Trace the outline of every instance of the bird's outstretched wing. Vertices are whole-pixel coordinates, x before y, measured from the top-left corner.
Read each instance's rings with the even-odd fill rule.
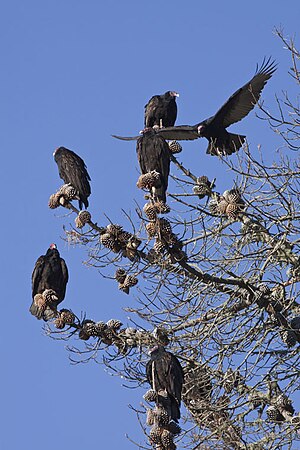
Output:
[[[112,135],[112,137],[117,139],[127,141],[132,141],[137,140],[142,136],[140,135],[131,137],[127,137],[115,135]]]
[[[197,130],[197,126],[183,125],[178,126],[168,127],[156,129],[155,132],[161,136],[166,140],[194,140],[200,137]],[[129,141],[138,140],[142,135],[137,136],[127,137],[115,135],[111,136],[120,140]]]
[[[276,63],[271,58],[264,59],[260,67],[257,66],[255,74],[252,79],[233,94],[217,112],[213,118],[214,123],[226,128],[232,124],[241,120],[252,110],[258,101],[261,93],[265,85],[272,75],[276,70]]]

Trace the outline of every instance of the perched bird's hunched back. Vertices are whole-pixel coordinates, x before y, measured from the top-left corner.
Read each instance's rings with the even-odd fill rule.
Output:
[[[183,370],[179,361],[171,352],[166,351],[163,346],[155,346],[150,352],[151,359],[147,362],[146,369],[147,380],[153,389],[158,395],[158,403],[163,402],[162,406],[164,407],[168,405],[170,420],[178,421],[180,418],[180,413],[181,395],[184,378]],[[165,398],[163,394],[164,392],[167,394],[167,402],[164,401]]]
[[[62,178],[66,184],[71,184],[76,190],[78,194],[79,207],[81,210],[84,203],[86,209],[89,205],[88,198],[91,193],[91,189],[89,181],[91,180],[89,175],[85,164],[82,158],[72,151],[63,147],[60,147],[54,151],[54,158],[58,166],[60,178]]]
[[[57,305],[62,302],[65,296],[67,281],[68,283],[68,270],[65,261],[60,256],[55,244],[51,244],[45,255],[40,256],[36,262],[32,275],[32,298],[33,300],[30,308],[30,312],[39,319],[42,319],[46,321],[56,316]]]
[[[160,200],[166,203],[166,192],[168,185],[168,179],[170,168],[170,152],[168,144],[163,137],[156,133],[155,129],[149,128],[144,130],[142,134],[137,141],[136,151],[142,175],[152,171],[158,172],[160,176],[160,180],[158,186],[154,188],[154,195]]]
[[[157,95],[153,96],[145,106],[145,117],[144,124],[146,128],[155,126],[164,127],[169,127],[174,125],[177,117],[177,109],[176,98],[180,95],[176,92],[172,91],[168,91],[161,95]]]

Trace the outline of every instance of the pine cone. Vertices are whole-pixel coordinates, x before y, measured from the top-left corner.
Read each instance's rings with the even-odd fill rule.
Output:
[[[87,332],[83,329],[82,328],[79,332],[79,339],[84,340],[88,340],[90,337],[90,335],[86,333]]]
[[[227,205],[226,211],[226,215],[230,218],[235,219],[237,218],[240,211],[239,212],[239,208],[237,204],[233,204],[231,203]]]
[[[136,285],[138,283],[138,279],[132,275],[127,275],[124,282],[124,287],[128,287],[129,288]]]
[[[119,330],[121,328],[122,324],[122,322],[116,319],[110,319],[106,324],[108,328],[110,328],[114,330],[115,331]]]
[[[95,326],[98,337],[99,336],[103,333],[104,333],[107,328],[107,324],[101,321],[100,321],[96,323]]]
[[[49,199],[48,205],[50,209],[54,209],[59,207],[60,205],[59,201],[59,197],[60,197],[58,193],[54,193],[56,194],[52,194]]]
[[[284,394],[280,394],[276,399],[275,402],[275,406],[279,408],[283,408],[284,409],[292,414],[294,413],[294,409],[292,405],[292,401]]]
[[[226,214],[227,206],[228,208],[228,202],[223,198],[225,197],[221,197],[221,198],[217,205],[217,210],[218,214],[222,215]]]
[[[113,224],[111,223],[106,227],[107,233],[114,235],[116,235],[123,231],[123,227],[122,226],[118,224]]]
[[[111,249],[109,250],[113,250],[115,247],[115,241],[111,234],[107,233],[103,233],[100,238],[101,242],[105,247]]]
[[[91,214],[86,210],[82,210],[84,211],[80,211],[78,215],[75,220],[75,226],[78,228],[82,228],[86,223],[90,222],[91,218]]]
[[[74,199],[78,198],[78,193],[76,189],[69,183],[70,184],[65,184],[59,189],[58,194],[63,195],[66,200],[70,201]]]
[[[272,405],[268,407],[266,411],[268,418],[271,422],[281,422],[285,420],[284,418],[279,411],[275,406]]]
[[[160,444],[161,442],[161,435],[163,430],[162,428],[157,426],[158,425],[154,425],[151,429],[149,434],[151,443],[156,444]]]
[[[128,232],[124,230],[123,230],[118,233],[116,233],[117,238],[121,243],[125,243],[126,244],[132,237],[133,236],[132,233]]]
[[[52,289],[46,289],[42,294],[42,295],[45,300],[47,304],[58,301],[58,298],[56,292]]]
[[[146,203],[143,208],[143,210],[146,215],[150,221],[154,221],[156,219],[157,215],[157,210],[153,203]]]
[[[60,317],[59,317],[55,319],[54,324],[57,329],[63,329],[65,327],[65,323],[63,319]]]
[[[124,283],[126,276],[126,271],[124,269],[120,268],[119,267],[116,271],[115,275],[115,279],[120,283]]]
[[[172,228],[170,223],[167,219],[163,218],[159,218],[158,221],[159,229],[162,235],[168,235],[172,232]]]
[[[90,336],[97,337],[98,335],[98,330],[96,325],[94,321],[87,319],[82,322],[82,331],[83,329],[85,333]]]
[[[157,233],[157,226],[155,222],[149,222],[146,226],[147,233],[149,238],[150,238],[154,237]]]
[[[71,311],[67,309],[61,309],[59,313],[60,313],[60,319],[62,319],[63,320],[65,324],[70,325],[74,323],[75,321],[75,316],[72,311]]]
[[[47,306],[47,304],[46,300],[43,296],[42,294],[36,294],[34,297],[34,301],[35,305],[39,308],[41,312],[44,312]]]
[[[239,205],[242,200],[241,195],[238,189],[232,189],[228,191],[226,191],[223,193],[223,197],[228,201],[228,203],[236,204],[238,203]]]
[[[157,423],[158,425],[163,427],[169,424],[169,416],[167,412],[162,406],[158,405],[157,405],[154,411],[157,418]]]
[[[173,152],[173,154],[180,153],[182,151],[182,147],[179,142],[175,141],[177,140],[173,140],[168,142],[169,148],[172,154]]]
[[[165,429],[164,429],[161,434],[161,441],[164,447],[169,450],[170,449],[171,449],[174,444],[173,440],[173,436],[171,432],[169,430]]]
[[[147,409],[146,420],[147,425],[150,426],[154,425],[155,419],[155,414],[153,410],[151,409]]]
[[[146,401],[150,403],[155,402],[157,398],[157,396],[156,392],[152,389],[149,390],[145,393],[143,397],[145,400]]]

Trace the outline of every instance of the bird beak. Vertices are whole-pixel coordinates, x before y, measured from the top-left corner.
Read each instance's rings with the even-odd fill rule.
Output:
[[[172,95],[175,97],[179,97],[179,93],[175,92],[172,92]]]

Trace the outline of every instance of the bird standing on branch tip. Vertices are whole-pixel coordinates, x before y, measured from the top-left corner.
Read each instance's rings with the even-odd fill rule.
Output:
[[[62,178],[66,184],[70,184],[76,189],[78,197],[79,204],[79,208],[81,211],[83,203],[86,209],[89,205],[88,198],[91,193],[91,189],[89,181],[91,180],[86,167],[85,163],[81,157],[80,157],[74,152],[64,147],[58,147],[53,154],[56,162],[58,166],[60,178]]]
[[[171,352],[166,351],[163,346],[156,346],[150,350],[149,354],[151,359],[148,362],[146,366],[146,372],[147,380],[153,389],[157,394],[157,403],[166,409],[171,420],[178,422],[180,418],[180,413],[181,395],[184,378],[183,370],[179,361]],[[166,393],[167,397],[162,394]]]
[[[144,122],[145,128],[156,126],[161,127],[159,128],[174,126],[177,116],[177,110],[176,97],[180,97],[178,93],[174,91],[168,91],[161,95],[157,95],[153,96],[145,106],[145,118]]]
[[[68,283],[68,270],[65,261],[61,258],[59,253],[55,244],[51,244],[45,255],[40,256],[36,262],[32,275],[32,296],[33,300],[30,308],[30,312],[39,319],[48,320],[55,317],[57,313],[57,305],[62,302],[65,296],[67,281]]]
[[[162,136],[161,136],[152,128],[146,128],[137,141],[136,149],[138,160],[142,175],[152,171],[158,172],[159,176],[159,180],[155,187],[152,188],[154,195],[158,200],[162,200],[166,204],[166,192],[168,185],[168,179],[170,168],[170,151],[167,143]]]
[[[234,93],[217,112],[215,115],[193,126],[187,125],[168,127],[155,130],[156,133],[168,140],[194,140],[201,137],[205,137],[209,142],[206,152],[211,155],[230,155],[240,149],[246,138],[244,135],[239,135],[227,132],[226,128],[235,123],[243,119],[254,107],[258,101],[265,85],[276,70],[276,63],[269,58],[264,59],[260,67],[257,66],[255,74],[252,79]],[[113,137],[123,140],[136,140],[140,136],[128,137],[124,137],[113,135]]]

